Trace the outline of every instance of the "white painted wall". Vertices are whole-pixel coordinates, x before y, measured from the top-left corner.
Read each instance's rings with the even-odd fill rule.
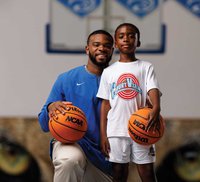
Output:
[[[45,50],[45,26],[49,21],[49,0],[8,0],[4,1],[0,0],[0,5],[0,87],[0,117],[12,116],[23,117],[34,117],[38,114],[48,95],[52,85],[58,74],[76,66],[86,63],[87,59],[86,55],[69,55],[47,54]],[[170,118],[200,118],[199,96],[200,90],[200,73],[199,69],[200,65],[200,49],[199,45],[200,39],[200,19],[194,16],[180,5],[174,1],[167,1],[163,7],[163,20],[167,27],[167,41],[165,54],[153,55],[138,55],[138,58],[143,58],[150,61],[154,64],[163,94],[162,101],[162,116]]]

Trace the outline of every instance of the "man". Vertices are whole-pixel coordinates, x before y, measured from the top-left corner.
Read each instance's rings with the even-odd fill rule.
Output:
[[[82,109],[86,116],[88,123],[88,129],[83,139],[74,144],[67,145],[54,140],[52,146],[52,160],[54,167],[54,182],[76,182],[80,181],[91,182],[101,182],[112,181],[110,176],[111,174],[111,166],[109,162],[104,160],[105,158],[100,150],[100,114],[101,100],[96,97],[99,85],[101,73],[105,67],[107,67],[111,59],[113,51],[113,38],[109,33],[103,30],[98,30],[91,33],[88,37],[85,49],[88,56],[88,61],[86,66],[81,66],[73,69],[60,75],[59,76],[53,86],[49,96],[38,117],[41,128],[47,133],[49,130],[48,123],[50,117],[56,116],[56,110],[59,110],[62,114],[66,108],[66,104],[72,104]]]

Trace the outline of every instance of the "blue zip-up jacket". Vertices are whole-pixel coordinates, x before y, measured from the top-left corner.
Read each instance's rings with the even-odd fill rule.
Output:
[[[57,101],[67,101],[71,102],[76,106],[82,109],[86,116],[88,124],[88,128],[85,136],[77,143],[80,145],[88,159],[98,168],[107,174],[111,174],[111,164],[107,161],[103,155],[100,150],[100,114],[101,100],[98,98],[96,96],[98,89],[100,80],[99,76],[89,73],[85,68],[85,66],[81,66],[59,75],[53,86],[49,96],[46,102],[38,116],[39,122],[41,127],[43,131],[48,132],[49,130],[48,124],[49,120],[48,112],[46,107],[51,103]]]

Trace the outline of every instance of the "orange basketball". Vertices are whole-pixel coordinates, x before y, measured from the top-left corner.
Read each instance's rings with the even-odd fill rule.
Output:
[[[87,122],[86,117],[83,111],[79,108],[73,105],[67,105],[67,109],[65,114],[64,115],[58,111],[57,112],[58,119],[54,117],[49,120],[49,128],[52,135],[55,139],[63,143],[74,143],[79,140],[84,136],[87,129]]]
[[[158,126],[154,132],[152,127],[147,133],[146,128],[148,124],[148,116],[151,110],[150,108],[142,108],[144,109],[140,109],[131,115],[131,116],[128,123],[128,131],[131,138],[136,142],[143,145],[150,145],[155,143],[163,136],[164,132],[164,121],[162,117],[163,116],[160,116],[159,125],[159,129]]]

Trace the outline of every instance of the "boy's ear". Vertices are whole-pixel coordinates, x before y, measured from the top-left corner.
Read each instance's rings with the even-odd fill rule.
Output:
[[[137,43],[137,47],[140,47],[141,43],[138,39]]]
[[[140,47],[140,43],[141,45],[140,40],[138,40],[138,34],[136,34],[135,37],[135,41],[134,46],[136,47]]]

